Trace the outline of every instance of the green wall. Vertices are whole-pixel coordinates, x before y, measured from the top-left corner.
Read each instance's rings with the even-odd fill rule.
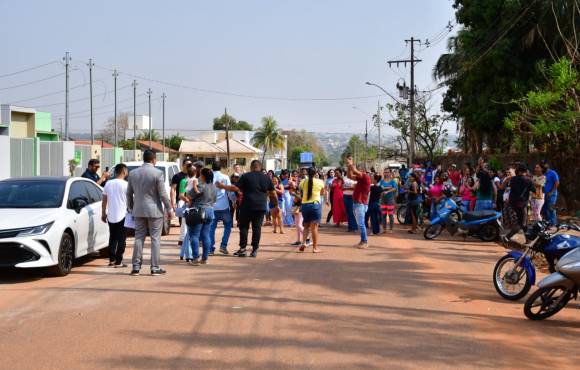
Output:
[[[52,131],[52,128],[51,113],[45,112],[36,112],[35,119],[36,127],[36,131],[41,131],[48,132]]]

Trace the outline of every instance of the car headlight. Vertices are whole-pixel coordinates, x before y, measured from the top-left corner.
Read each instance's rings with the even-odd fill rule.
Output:
[[[26,236],[32,236],[45,234],[51,227],[54,223],[54,221],[42,225],[26,228],[19,232],[17,236],[19,237]]]

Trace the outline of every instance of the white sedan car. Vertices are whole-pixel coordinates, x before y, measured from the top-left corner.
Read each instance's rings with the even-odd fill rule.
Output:
[[[103,249],[105,253],[108,246],[109,231],[107,224],[101,221],[102,188],[90,180],[82,178],[50,177],[33,177],[31,178],[16,178],[0,181],[0,266],[23,268],[49,267],[54,275],[63,276],[69,273],[73,265],[74,259]]]

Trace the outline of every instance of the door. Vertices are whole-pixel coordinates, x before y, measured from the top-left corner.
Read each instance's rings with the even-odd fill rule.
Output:
[[[87,189],[84,185],[85,181],[79,180],[71,183],[67,201],[67,207],[74,215],[73,225],[70,225],[75,234],[76,242],[76,251],[75,256],[79,257],[87,254],[89,243],[88,237],[90,218],[89,214],[93,210],[88,206],[85,207],[77,214],[73,206],[73,200],[79,198],[84,199],[89,205],[90,199]]]
[[[103,196],[102,189],[95,184],[94,183],[85,181],[85,185],[87,188],[89,194],[90,206],[89,204],[90,211],[89,213],[90,217],[89,221],[88,240],[92,242],[92,244],[89,243],[89,252],[97,251],[107,246],[109,237],[109,231],[107,223],[102,222],[101,218],[102,214],[102,200]]]

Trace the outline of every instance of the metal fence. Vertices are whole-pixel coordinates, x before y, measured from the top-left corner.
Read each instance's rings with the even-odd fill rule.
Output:
[[[69,174],[64,172],[63,162],[64,164],[63,152],[63,142],[57,142],[41,141],[39,144],[39,172],[41,176],[68,176]]]
[[[82,174],[85,170],[87,168],[88,162],[91,158],[91,146],[89,145],[75,145],[75,150],[76,152],[80,152],[80,157],[81,161],[80,162],[75,169],[74,174],[76,176],[81,176]]]
[[[115,158],[115,149],[113,148],[102,148],[101,151],[101,168],[106,169],[108,166],[108,168],[112,168],[116,163],[117,165]]]
[[[31,138],[10,138],[10,176],[13,177],[36,176],[37,159],[36,140]]]

